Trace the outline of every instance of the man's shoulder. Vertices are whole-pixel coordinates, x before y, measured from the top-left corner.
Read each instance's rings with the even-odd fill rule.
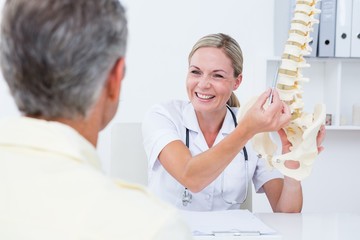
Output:
[[[129,202],[130,205],[136,202],[137,204],[141,204],[144,208],[148,209],[150,206],[153,210],[157,211],[159,210],[167,212],[172,214],[173,213],[177,211],[175,208],[169,205],[161,200],[149,191],[147,187],[137,184],[131,183],[117,179],[114,179],[113,181],[119,191],[119,195],[125,195],[126,195],[127,199],[125,199],[121,196],[122,200],[130,201]],[[132,200],[135,199],[135,201]],[[135,207],[138,208],[138,206]]]
[[[114,185],[112,186],[105,186],[101,197],[100,195],[95,207],[103,208],[102,212],[109,222],[109,226],[116,223],[127,229],[123,232],[136,231],[142,231],[143,237],[149,237],[153,234],[163,234],[169,231],[175,231],[177,234],[187,236],[189,230],[186,224],[181,217],[177,209],[164,202],[148,191],[146,187],[139,185],[126,182],[119,180],[111,180]],[[140,233],[136,233],[139,237],[139,239],[142,238]],[[136,228],[141,227],[141,230]]]
[[[128,182],[118,179],[111,178],[97,171],[91,171],[82,177],[84,179],[78,179],[77,182],[79,191],[85,191],[83,192],[91,191],[93,202],[99,208],[105,206],[115,208],[112,210],[145,215],[158,215],[158,216],[176,213],[176,209],[160,200],[156,196],[149,192],[145,186]],[[91,184],[91,189],[88,188],[88,184]]]

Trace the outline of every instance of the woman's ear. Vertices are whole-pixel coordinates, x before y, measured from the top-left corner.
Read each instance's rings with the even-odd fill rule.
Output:
[[[107,82],[107,87],[108,97],[112,100],[118,101],[120,95],[121,89],[121,84],[125,74],[125,59],[123,58],[119,58],[115,63],[109,74]]]
[[[236,90],[240,85],[242,81],[242,74],[239,74],[237,78],[235,80],[234,89],[232,90]]]

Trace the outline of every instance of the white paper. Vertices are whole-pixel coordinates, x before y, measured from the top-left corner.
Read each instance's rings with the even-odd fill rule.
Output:
[[[238,210],[210,211],[205,212],[193,211],[180,211],[192,230],[193,235],[197,236],[206,235],[215,235],[223,233],[228,233],[236,235],[264,235],[277,234],[276,231],[266,225],[259,219],[249,211],[240,209]]]

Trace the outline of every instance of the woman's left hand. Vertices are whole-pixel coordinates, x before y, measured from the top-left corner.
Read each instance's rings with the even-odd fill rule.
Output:
[[[324,149],[325,148],[321,145],[324,139],[326,134],[326,130],[324,125],[321,125],[321,126],[317,135],[317,141],[318,153],[322,152]]]
[[[282,143],[282,153],[284,154],[290,152],[290,148],[292,145],[290,141],[289,141],[285,132],[282,128],[278,132],[280,139]],[[323,126],[322,124],[318,132],[316,141],[317,141],[318,154],[324,150],[324,147],[321,145],[325,137],[326,132],[324,124]]]
[[[285,132],[282,128],[278,132],[280,139],[282,143],[282,153],[284,154],[290,152],[290,149],[292,145],[290,141],[289,141]],[[324,150],[324,147],[321,145],[325,137],[326,130],[324,125],[321,125],[321,126],[318,132],[316,141],[317,143],[318,154]],[[285,161],[285,166],[291,169],[295,169],[299,167],[299,162],[297,161],[287,160],[289,161]]]

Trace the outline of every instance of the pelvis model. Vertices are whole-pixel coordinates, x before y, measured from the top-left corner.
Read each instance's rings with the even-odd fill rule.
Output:
[[[325,123],[325,105],[321,104],[316,105],[314,109],[314,113],[306,113],[303,111],[304,103],[302,99],[302,84],[310,80],[303,77],[301,72],[302,68],[310,66],[303,57],[309,55],[312,50],[308,43],[312,40],[309,33],[313,30],[313,25],[319,22],[313,17],[321,11],[315,7],[318,0],[297,0],[296,3],[287,41],[284,50],[278,70],[276,88],[280,95],[280,99],[288,105],[292,114],[292,119],[289,125],[284,128],[286,134],[292,145],[290,152],[282,155],[276,155],[277,146],[268,133],[261,133],[254,136],[252,142],[255,150],[260,156],[266,160],[270,167],[274,167],[287,176],[300,180],[306,178],[311,173],[312,165],[318,154],[316,138],[321,125]],[[285,166],[285,160],[292,160],[300,162],[300,167],[296,169],[290,169]],[[240,108],[238,119],[240,120],[244,114],[253,102],[251,102]]]

